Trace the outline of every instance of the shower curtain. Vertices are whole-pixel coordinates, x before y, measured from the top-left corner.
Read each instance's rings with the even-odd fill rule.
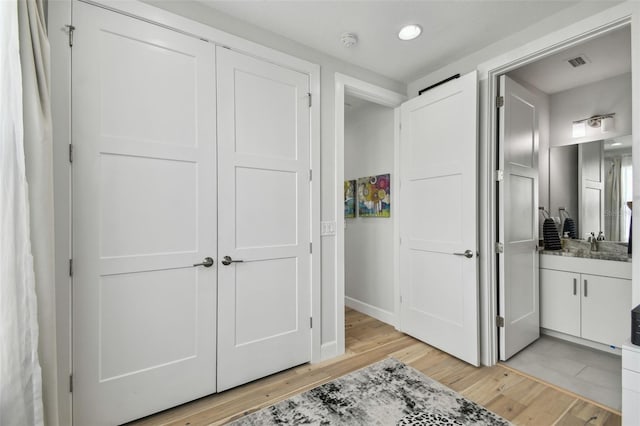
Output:
[[[617,157],[607,161],[608,169],[605,184],[605,237],[610,240],[620,240],[621,230],[621,211],[620,207],[621,203],[621,158]]]
[[[605,183],[605,235],[607,239],[615,241],[627,241],[630,226],[631,212],[626,205],[627,201],[632,201],[633,196],[632,187],[632,161],[630,155],[623,155],[607,159],[606,167],[607,173]]]

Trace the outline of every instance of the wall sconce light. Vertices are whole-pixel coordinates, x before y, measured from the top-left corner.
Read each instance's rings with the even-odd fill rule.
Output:
[[[600,127],[602,133],[611,131],[615,129],[613,117],[616,113],[609,113],[607,114],[595,115],[591,117],[575,121],[573,121],[572,133],[572,137],[577,138],[586,136],[586,125],[593,128],[596,128]]]
[[[573,122],[572,131],[572,137],[575,138],[584,137],[586,134],[586,125],[584,121],[580,121],[578,122]]]

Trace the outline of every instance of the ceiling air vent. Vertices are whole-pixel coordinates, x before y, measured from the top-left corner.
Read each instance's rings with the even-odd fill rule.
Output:
[[[567,61],[573,68],[578,67],[587,64],[587,62],[588,62],[584,56],[580,56],[570,59],[568,59]]]

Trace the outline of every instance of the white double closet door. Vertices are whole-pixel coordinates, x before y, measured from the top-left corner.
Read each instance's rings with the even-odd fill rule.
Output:
[[[123,423],[311,360],[310,303],[310,220],[308,75],[256,59],[168,29],[81,2],[73,2],[75,34],[72,63],[73,311],[73,391],[74,423],[80,425],[109,425]]]

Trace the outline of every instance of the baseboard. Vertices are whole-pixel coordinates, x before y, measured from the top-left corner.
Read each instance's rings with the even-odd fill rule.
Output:
[[[622,352],[621,348],[620,348],[599,343],[569,335],[559,332],[547,329],[541,328],[540,330],[542,334],[561,339],[577,344],[599,350],[605,352],[622,356]]]
[[[396,327],[396,321],[394,313],[374,306],[350,297],[345,296],[345,306],[372,317],[378,320],[393,326]]]
[[[339,355],[337,352],[338,352],[337,342],[336,341],[332,341],[332,342],[325,343],[321,345],[321,348],[320,361],[323,361],[328,359],[333,358]]]

